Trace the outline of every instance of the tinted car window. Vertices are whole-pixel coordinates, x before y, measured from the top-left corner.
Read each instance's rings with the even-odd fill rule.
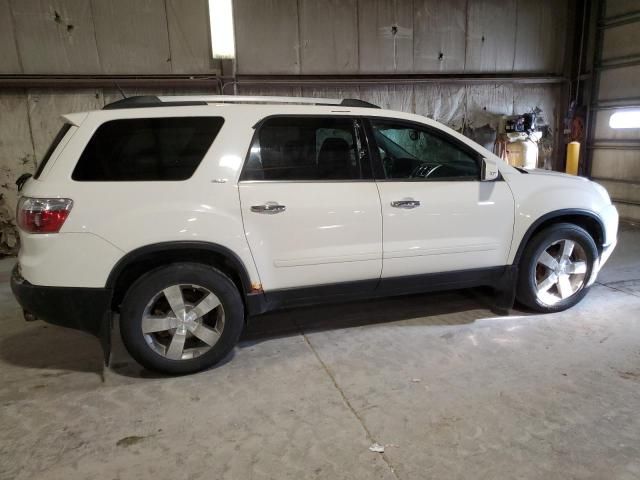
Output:
[[[81,155],[72,175],[73,179],[79,181],[173,181],[188,179],[192,176],[220,130],[224,121],[221,117],[171,117],[167,118],[126,119],[106,122],[99,127]]]
[[[480,175],[479,163],[475,155],[441,134],[416,125],[396,124],[390,121],[374,121],[372,123],[374,136],[383,165],[386,178],[391,179],[442,180],[470,180],[479,179]]]
[[[353,119],[342,117],[275,117],[265,121],[258,129],[240,180],[345,180],[362,178],[361,164],[359,156],[357,125]]]

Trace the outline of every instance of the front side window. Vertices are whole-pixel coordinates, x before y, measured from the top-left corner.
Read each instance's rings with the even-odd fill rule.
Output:
[[[372,127],[374,137],[387,179],[432,180],[478,180],[480,176],[480,169],[477,156],[452,141],[445,138],[444,134],[434,132],[413,124],[405,124],[382,120],[372,120]]]
[[[363,175],[359,144],[359,126],[355,120],[344,117],[273,117],[263,122],[257,131],[241,176],[241,180],[260,180],[283,181],[301,180],[306,181],[316,180],[321,181],[361,179]]]
[[[224,121],[222,117],[168,117],[160,118],[124,119],[105,122],[97,130],[85,148],[72,174],[73,181],[171,181],[186,180],[192,176],[219,132]]]

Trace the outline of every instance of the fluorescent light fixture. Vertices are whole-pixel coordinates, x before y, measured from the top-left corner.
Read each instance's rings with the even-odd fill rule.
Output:
[[[235,58],[235,42],[233,17],[232,0],[209,0],[209,9],[212,55],[216,59],[231,59]]]
[[[640,128],[640,110],[622,110],[612,114],[609,121],[609,126],[614,129],[625,129]]]

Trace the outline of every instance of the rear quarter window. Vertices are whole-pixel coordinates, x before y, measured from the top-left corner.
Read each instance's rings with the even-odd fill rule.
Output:
[[[163,118],[121,119],[106,122],[99,127],[85,148],[72,174],[72,179],[78,181],[175,181],[186,180],[192,176],[215,139],[225,121],[222,117],[169,117]]]
[[[41,175],[47,163],[58,146],[63,139],[71,128],[71,124],[65,123],[61,128],[54,138],[52,142],[46,152],[43,158],[38,166],[34,175],[34,179],[38,179]]]

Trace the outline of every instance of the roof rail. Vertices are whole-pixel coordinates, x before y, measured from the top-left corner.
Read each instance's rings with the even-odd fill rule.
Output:
[[[342,106],[348,107],[369,108],[375,108],[380,109],[381,107],[372,103],[357,99],[343,99],[341,103],[339,104]]]
[[[352,107],[381,108],[371,103],[356,99],[340,99],[297,97],[259,96],[204,95],[187,95],[185,96],[133,96],[110,103],[104,106],[104,109],[141,108],[169,106],[187,106],[206,105],[212,103],[256,103],[279,104],[299,104]]]
[[[102,108],[105,110],[115,109],[134,108],[162,107],[164,106],[169,106],[157,96],[132,96],[107,104]],[[171,103],[172,106],[184,106],[207,105],[207,102],[201,101],[176,101]],[[173,97],[177,99],[181,97]]]

